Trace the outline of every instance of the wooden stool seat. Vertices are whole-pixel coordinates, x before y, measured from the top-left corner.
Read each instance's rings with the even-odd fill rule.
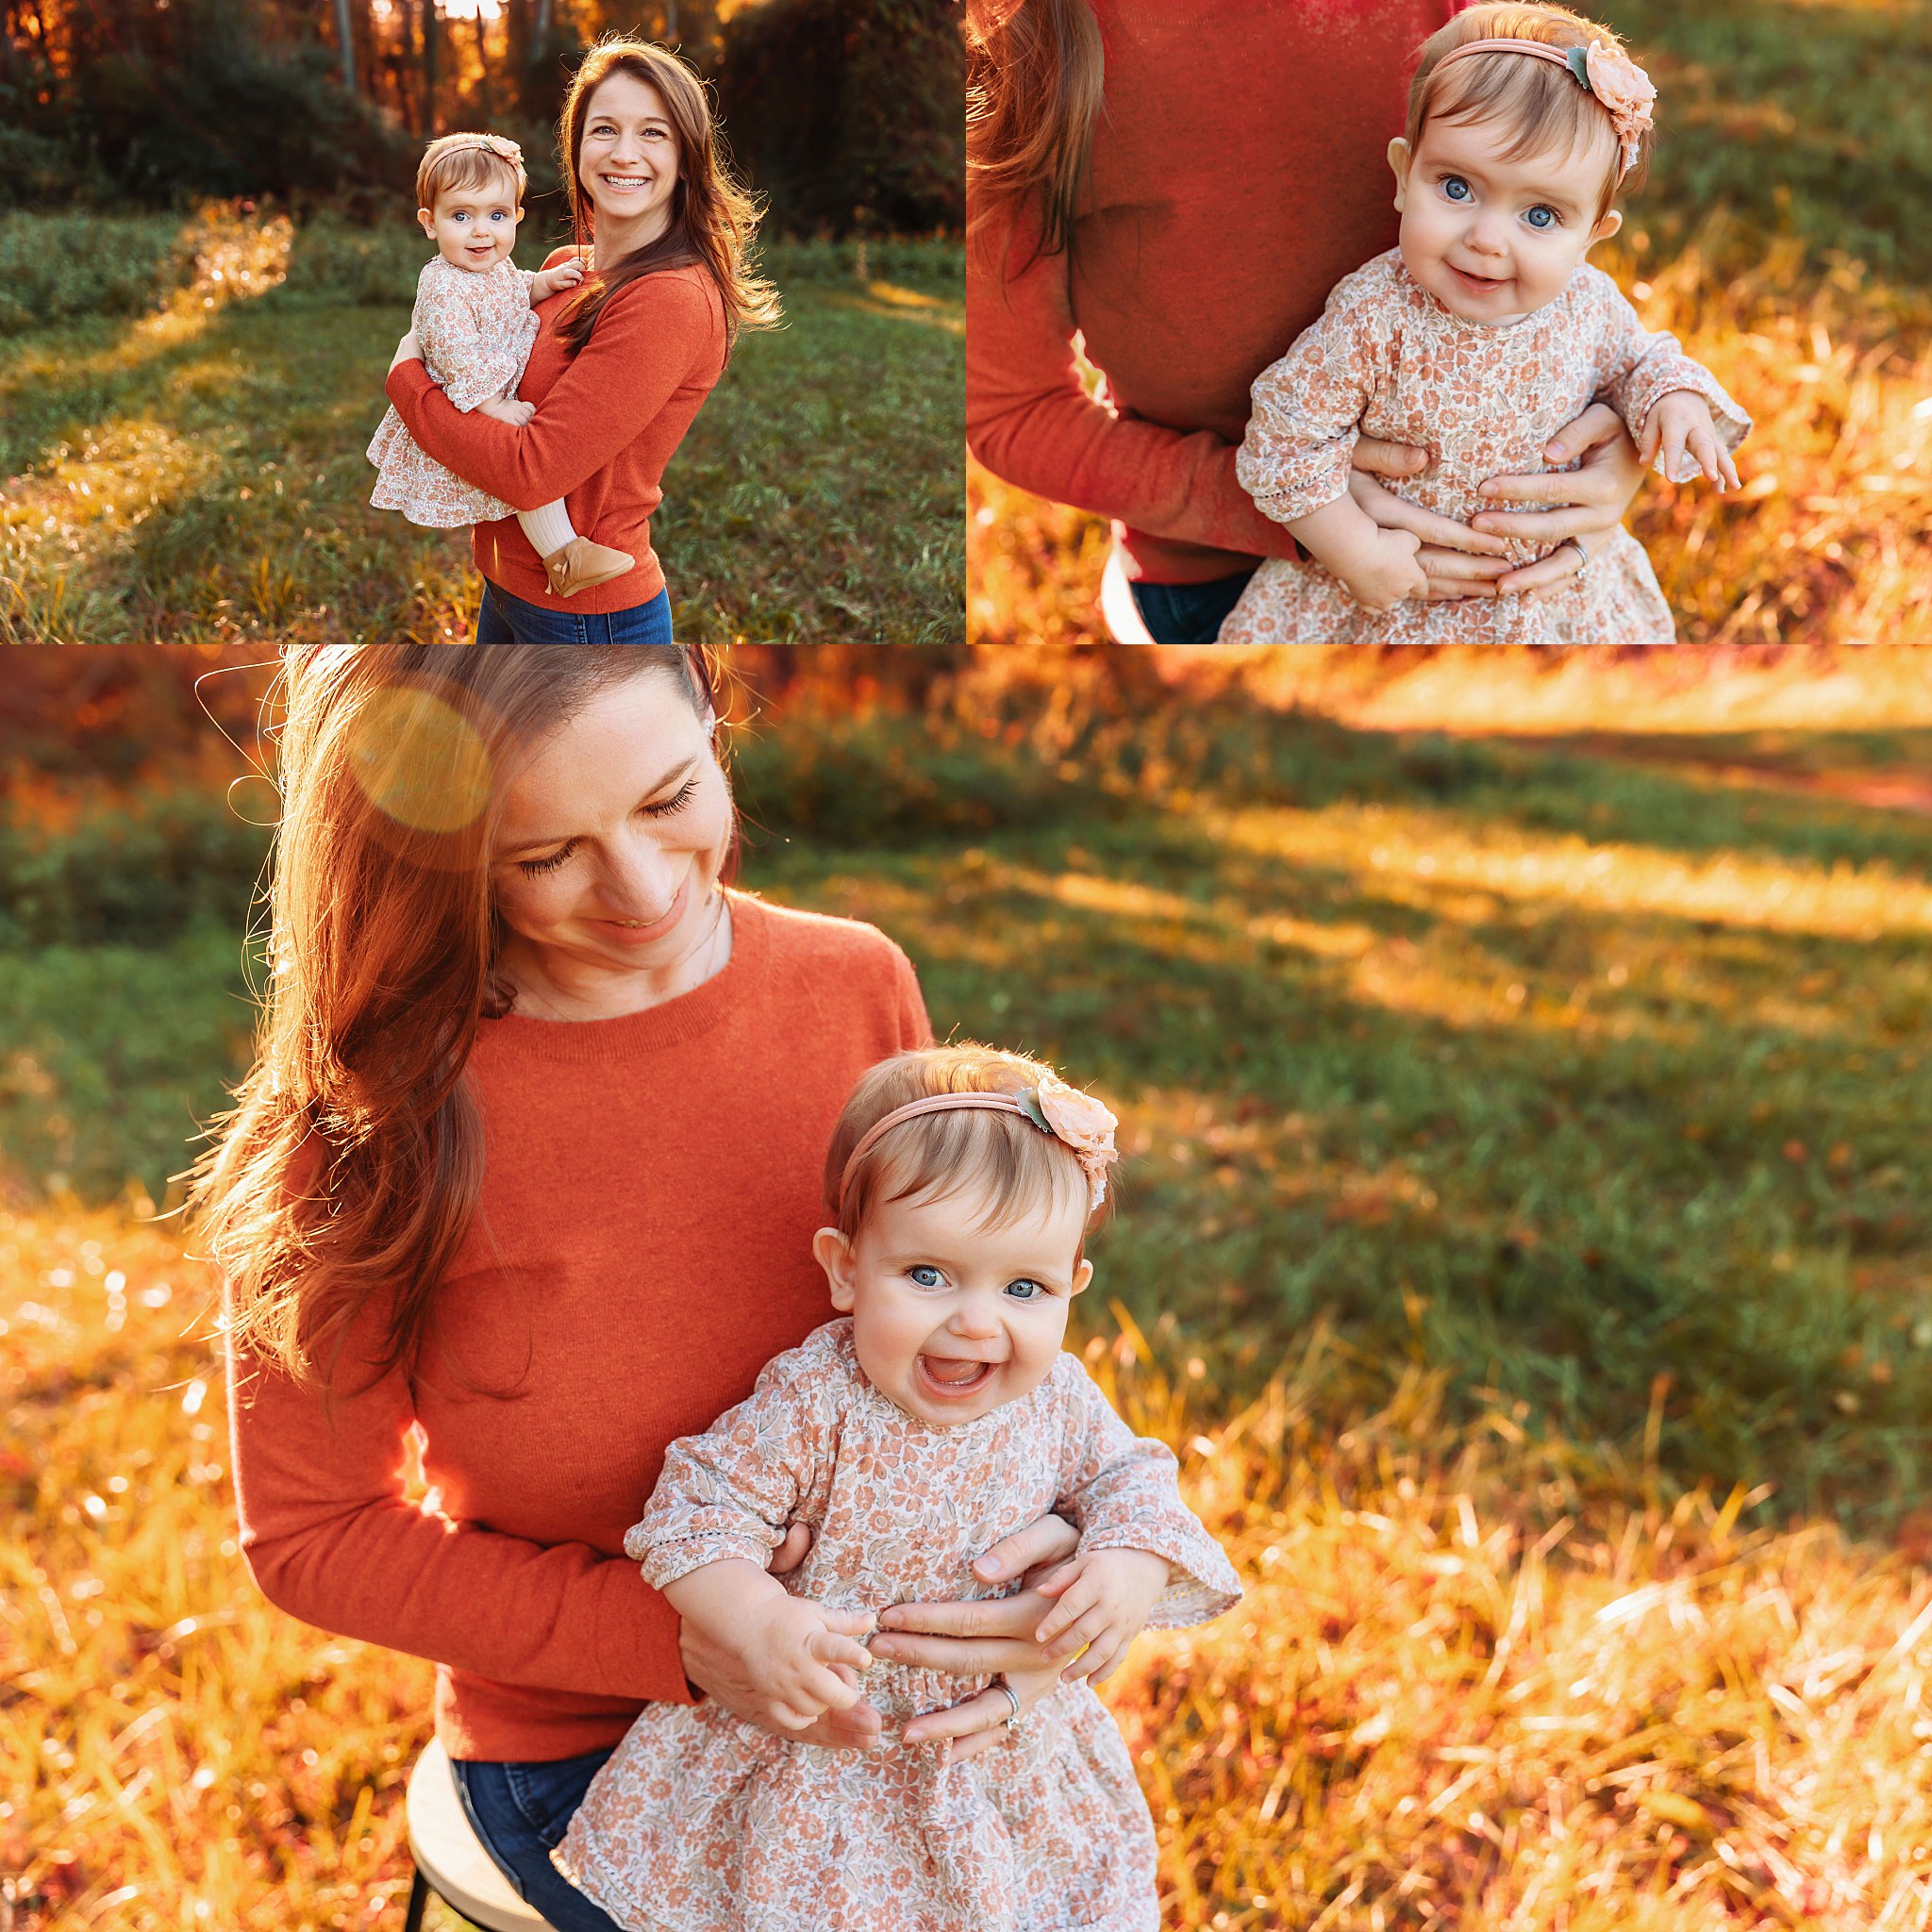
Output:
[[[408,1921],[411,1932],[420,1924],[425,1887],[486,1932],[555,1932],[548,1921],[519,1896],[477,1839],[460,1800],[447,1753],[433,1740],[418,1757],[410,1774],[407,1796],[408,1836],[418,1876]]]

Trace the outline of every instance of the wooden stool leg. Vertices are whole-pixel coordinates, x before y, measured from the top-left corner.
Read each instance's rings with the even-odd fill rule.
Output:
[[[414,1873],[411,1891],[407,1911],[404,1932],[420,1932],[428,1895],[428,1887],[423,1874],[419,1869]]]

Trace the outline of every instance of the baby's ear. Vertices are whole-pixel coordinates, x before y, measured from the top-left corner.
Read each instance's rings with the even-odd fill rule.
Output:
[[[416,213],[419,224],[425,235],[433,239],[434,230],[433,225],[434,219],[433,211],[427,208],[419,208]]]
[[[1591,232],[1589,245],[1593,246],[1598,242],[1609,239],[1618,232],[1623,225],[1623,216],[1620,210],[1612,208],[1600,219]]]
[[[1397,186],[1393,205],[1397,211],[1403,211],[1408,174],[1412,157],[1408,143],[1405,138],[1398,137],[1391,140],[1387,150],[1387,158],[1395,175]]]
[[[851,1312],[856,1299],[856,1273],[852,1243],[849,1237],[836,1226],[823,1226],[814,1234],[812,1244],[812,1253],[826,1275],[833,1307],[841,1313]]]
[[[1070,1295],[1077,1295],[1085,1291],[1091,1281],[1093,1271],[1093,1266],[1091,1260],[1083,1257],[1074,1272],[1070,1290]]]

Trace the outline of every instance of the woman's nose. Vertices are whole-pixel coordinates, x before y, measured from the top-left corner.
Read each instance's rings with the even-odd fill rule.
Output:
[[[619,917],[636,919],[648,923],[662,918],[670,909],[679,884],[677,870],[656,841],[645,835],[638,834],[620,846],[603,882],[602,896]]]

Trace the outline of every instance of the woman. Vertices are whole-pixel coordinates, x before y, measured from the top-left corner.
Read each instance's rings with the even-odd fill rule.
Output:
[[[1114,519],[1112,578],[1124,575],[1133,602],[1124,615],[1158,642],[1210,641],[1262,556],[1294,556],[1292,538],[1256,508],[1234,476],[1253,379],[1318,316],[1333,283],[1397,240],[1384,149],[1401,128],[1413,50],[1467,0],[1346,0],[1264,7],[1186,0],[975,0],[974,96],[969,126],[968,441],[984,466],[1019,487]],[[1351,492],[1379,525],[1414,532],[1434,597],[1533,593],[1565,582],[1578,567],[1567,539],[1606,533],[1621,523],[1642,473],[1616,413],[1598,404],[1545,446],[1552,464],[1585,457],[1576,473],[1495,479],[1494,494],[1570,508],[1481,515],[1471,527],[1418,509],[1371,480],[1421,470],[1426,452],[1365,440],[1357,445]],[[1532,540],[1552,553],[1519,570],[1499,559],[1506,535]],[[1074,341],[1106,379],[1106,405],[1085,389]]]
[[[227,1281],[234,1461],[247,1559],[267,1596],[306,1622],[437,1660],[436,1722],[475,1830],[510,1880],[562,1932],[609,1924],[548,1862],[588,1782],[645,1701],[714,1697],[738,1715],[780,1730],[774,1700],[745,1657],[691,1637],[620,1551],[674,1438],[703,1428],[826,1315],[811,1247],[829,1130],[860,1070],[931,1035],[909,962],[874,928],[775,908],[724,887],[736,827],[702,662],[675,648],[489,650],[339,647],[292,659],[279,759],[285,805],[272,887],[272,976],[256,1060],[197,1191],[202,1223]],[[874,1638],[877,1654],[958,1672],[1003,1671],[1026,1707],[1057,1679],[1029,1639],[1046,1602],[1032,1592],[898,1619],[978,1636]],[[974,1752],[1001,1740],[1010,1700],[996,1688],[908,1730]],[[1073,1530],[1051,1517],[988,1553],[1003,1576],[1072,1551]],[[878,1718],[861,1704],[804,1734],[826,1745],[875,1744]],[[431,1500],[408,1501],[403,1477],[415,1431]],[[795,1564],[810,1539],[794,1528],[774,1568]]]
[[[738,329],[777,323],[776,296],[748,265],[758,209],[721,159],[703,84],[673,53],[640,40],[614,37],[591,48],[574,77],[562,109],[558,143],[577,248],[589,248],[592,273],[580,287],[538,304],[541,328],[518,390],[534,412],[522,426],[454,408],[426,373],[412,336],[403,337],[386,391],[408,432],[425,453],[468,481],[520,508],[565,498],[575,527],[637,558],[631,573],[563,599],[553,594],[541,560],[513,517],[475,526],[474,555],[486,582],[476,632],[477,642],[671,642],[671,600],[648,534],[664,468],[722,373]]]

